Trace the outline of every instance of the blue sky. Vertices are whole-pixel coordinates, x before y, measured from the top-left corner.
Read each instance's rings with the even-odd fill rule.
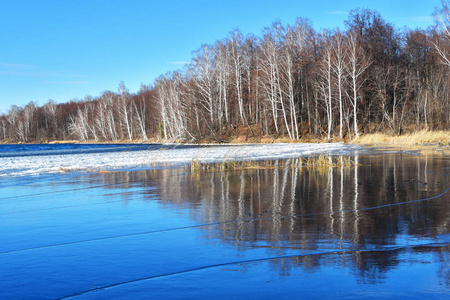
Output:
[[[99,96],[104,89],[116,91],[120,81],[124,81],[130,92],[137,92],[142,84],[153,83],[155,78],[168,71],[182,68],[182,63],[191,59],[191,53],[203,44],[210,44],[225,37],[234,28],[239,28],[244,34],[251,33],[259,36],[263,29],[278,18],[285,24],[293,24],[297,17],[309,18],[316,29],[342,27],[349,11],[357,7],[373,9],[381,13],[384,19],[392,23],[397,27],[424,28],[434,23],[432,16],[434,8],[440,6],[440,0],[379,0],[375,1],[289,0],[261,0],[255,1],[213,0],[40,0],[0,0],[0,113],[6,113],[11,105],[24,106],[32,100],[43,106],[50,98],[58,103],[76,99],[83,99],[86,95]]]

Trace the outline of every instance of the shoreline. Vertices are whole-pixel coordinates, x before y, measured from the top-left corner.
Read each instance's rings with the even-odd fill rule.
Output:
[[[338,156],[371,155],[383,152],[391,153],[400,152],[416,155],[438,154],[450,159],[450,146],[441,146],[436,144],[418,145],[395,145],[391,144],[381,145],[373,145],[337,142],[332,143],[294,143],[212,144],[157,144],[147,145],[134,143],[122,144],[126,147],[138,147],[139,149],[130,151],[117,144],[109,143],[103,145],[110,145],[114,148],[121,148],[108,151],[60,150],[56,147],[48,147],[43,144],[34,144],[38,147],[51,148],[43,153],[32,153],[28,155],[13,154],[0,157],[0,177],[9,177],[37,175],[49,173],[54,173],[89,170],[104,171],[130,170],[134,169],[160,167],[169,167],[192,164],[218,164],[254,161],[280,160],[293,158],[317,156]],[[57,150],[49,155],[53,148]],[[107,148],[98,143],[100,148]],[[69,148],[80,148],[75,146],[69,146]],[[80,143],[76,145],[84,145]]]
[[[341,143],[301,144],[294,144],[260,144],[212,145],[208,147],[200,145],[175,147],[171,145],[157,145],[141,147],[137,145],[139,149],[130,151],[121,147],[111,151],[87,152],[82,150],[68,151],[57,149],[49,155],[45,155],[54,150],[46,150],[46,154],[32,151],[31,155],[8,155],[0,158],[0,176],[17,176],[38,175],[44,173],[53,173],[61,171],[84,170],[91,169],[113,171],[111,170],[156,167],[169,167],[189,164],[193,162],[207,163],[283,159],[302,157],[307,157],[313,155],[328,155],[332,154],[341,155],[350,155],[361,150],[361,146]],[[134,146],[130,144],[131,149]]]
[[[250,137],[243,135],[239,135],[231,137],[227,140],[223,139],[219,140],[211,138],[193,141],[172,140],[159,140],[155,138],[151,138],[147,140],[140,139],[132,140],[103,141],[89,140],[87,141],[73,140],[38,141],[26,142],[11,142],[7,140],[0,141],[0,145],[8,145],[59,144],[194,144],[203,145],[234,144],[261,144],[302,143],[313,143],[317,144],[326,143],[334,143],[343,142],[347,144],[378,146],[450,146],[450,131],[436,131],[422,130],[398,136],[382,133],[363,134],[358,137],[350,139],[346,138],[332,137],[331,139],[308,136],[302,138],[298,140],[293,140],[286,137],[279,137],[277,138],[268,136],[256,137]]]

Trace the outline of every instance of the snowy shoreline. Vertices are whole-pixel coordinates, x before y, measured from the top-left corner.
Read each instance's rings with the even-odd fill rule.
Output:
[[[310,156],[322,154],[335,155],[350,155],[362,150],[363,146],[352,145],[341,143],[311,144],[307,143],[299,144],[283,144],[250,144],[228,145],[212,145],[204,146],[166,144],[156,145],[151,149],[143,150],[127,149],[127,147],[99,153],[70,153],[63,149],[55,149],[52,153],[35,151],[30,155],[23,155],[19,154],[0,158],[0,177],[14,177],[31,176],[68,171],[81,171],[89,169],[108,170],[118,170],[128,168],[149,168],[155,165],[176,165],[189,163],[193,161],[206,162],[214,162],[228,160],[237,161],[279,159]]]

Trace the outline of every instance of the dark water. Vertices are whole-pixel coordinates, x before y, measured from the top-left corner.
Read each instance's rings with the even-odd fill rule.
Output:
[[[414,155],[404,153],[354,157],[359,166],[309,170],[305,168],[275,168],[220,172],[189,173],[184,169],[171,169],[55,177],[51,179],[27,181],[19,190],[13,183],[3,184],[0,205],[0,299],[52,299],[70,297],[77,299],[190,299],[309,298],[354,298],[448,299],[450,295],[450,160],[447,156],[426,154]]]

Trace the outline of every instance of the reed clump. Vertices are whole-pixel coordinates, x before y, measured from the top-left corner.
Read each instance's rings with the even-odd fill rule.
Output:
[[[224,160],[220,162],[211,162],[213,163],[205,162],[200,162],[197,160],[193,160],[189,165],[191,172],[208,171],[218,171],[237,170],[257,168],[262,168],[262,162],[252,161],[237,161],[239,160],[228,161]]]
[[[319,156],[315,156],[306,158],[303,166],[307,167],[308,168],[319,168],[340,167],[348,167],[355,166],[356,164],[355,160],[350,156],[336,156],[323,155]]]
[[[188,167],[191,173],[206,171],[230,171],[249,169],[265,169],[300,168],[317,169],[335,167],[351,167],[357,165],[353,157],[349,156],[339,156],[321,155],[319,156],[313,156],[305,158],[300,158],[281,160],[261,160],[255,161],[249,160],[245,161],[233,160],[223,160],[219,162],[201,162],[198,160],[192,160]]]

